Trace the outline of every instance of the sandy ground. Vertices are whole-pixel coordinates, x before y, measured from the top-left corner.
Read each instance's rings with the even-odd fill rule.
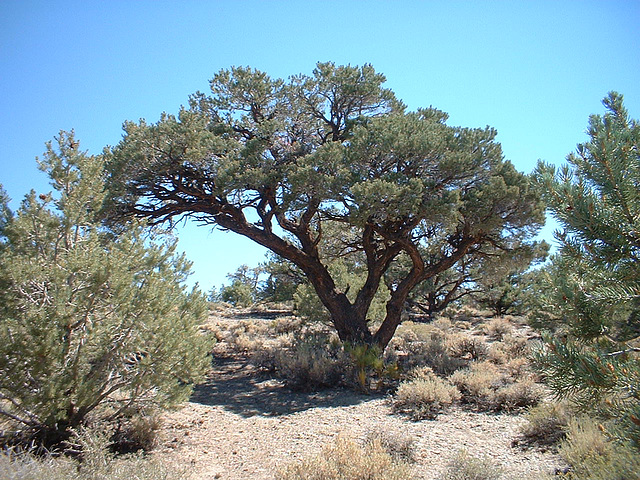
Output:
[[[279,381],[261,376],[247,360],[235,358],[217,358],[207,382],[196,389],[191,400],[183,409],[165,415],[160,437],[161,443],[155,455],[191,473],[193,479],[260,480],[273,478],[277,469],[285,464],[318,452],[340,434],[363,440],[371,431],[384,430],[413,437],[416,441],[415,470],[420,479],[437,479],[450,459],[462,448],[473,456],[488,457],[515,478],[534,478],[537,472],[552,472],[561,463],[553,454],[532,450],[524,451],[510,446],[523,420],[521,416],[477,413],[458,408],[433,420],[416,422],[392,413],[388,397],[362,394],[345,390],[331,390],[309,394],[289,391]]]

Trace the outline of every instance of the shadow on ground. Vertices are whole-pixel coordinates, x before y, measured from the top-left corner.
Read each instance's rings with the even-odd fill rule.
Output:
[[[343,389],[335,389],[309,393],[292,391],[277,380],[266,377],[259,372],[255,367],[245,360],[222,358],[214,358],[213,371],[208,377],[206,382],[197,386],[192,394],[191,401],[197,403],[210,406],[221,406],[230,411],[245,417],[249,417],[257,415],[266,416],[280,416],[319,407],[334,407],[354,405],[377,398],[375,396],[360,394],[356,392]]]

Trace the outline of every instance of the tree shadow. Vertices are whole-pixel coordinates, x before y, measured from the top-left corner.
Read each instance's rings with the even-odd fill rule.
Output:
[[[191,397],[192,402],[210,406],[221,406],[230,411],[244,417],[261,416],[280,416],[298,412],[313,408],[333,407],[355,405],[379,397],[372,395],[367,395],[344,389],[330,389],[314,392],[306,392],[292,391],[280,381],[269,377],[263,374],[247,361],[233,358],[213,358],[213,372],[205,382],[196,386]]]

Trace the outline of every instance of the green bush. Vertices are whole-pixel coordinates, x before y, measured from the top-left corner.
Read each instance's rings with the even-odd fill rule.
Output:
[[[185,291],[184,284],[190,266],[183,256],[175,256],[176,243],[146,234],[136,224],[115,230],[105,229],[96,215],[105,197],[101,159],[80,154],[72,136],[62,133],[58,139],[59,153],[50,146],[39,166],[49,174],[57,195],[27,195],[20,208],[0,229],[0,305],[0,415],[18,424],[17,429],[45,444],[54,444],[68,437],[68,429],[84,424],[89,416],[115,418],[174,404],[188,398],[193,383],[201,378],[208,367],[207,354],[209,346],[196,327],[207,315],[205,299],[198,290]]]

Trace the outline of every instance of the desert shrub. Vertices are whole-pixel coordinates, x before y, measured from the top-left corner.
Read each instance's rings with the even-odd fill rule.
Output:
[[[161,418],[157,415],[137,415],[131,418],[119,420],[116,428],[111,438],[112,443],[110,448],[117,453],[129,453],[136,452],[141,450],[146,451],[152,450],[158,443],[157,433],[162,425]]]
[[[502,478],[502,471],[488,459],[484,458],[479,458],[473,457],[464,451],[461,451],[448,463],[441,477],[441,480],[498,480]]]
[[[500,411],[511,411],[520,410],[524,408],[537,405],[543,397],[542,387],[529,379],[523,379],[501,387],[492,392],[488,398],[487,405],[491,410]]]
[[[623,480],[636,479],[640,470],[640,454],[637,448],[628,443],[621,443],[610,440],[604,433],[604,427],[592,418],[583,417],[570,420],[566,438],[559,447],[559,455],[571,466],[569,478],[573,480]]]
[[[276,480],[408,480],[415,479],[411,466],[404,462],[395,460],[377,440],[361,446],[351,439],[338,437],[336,441],[326,446],[320,454],[289,465],[277,472]]]
[[[475,360],[483,359],[487,356],[488,350],[488,346],[484,340],[465,334],[449,334],[446,340],[447,349],[451,357]]]
[[[565,403],[542,403],[534,407],[530,408],[526,415],[526,423],[520,428],[518,437],[514,440],[514,444],[525,447],[533,446],[546,447],[557,445],[560,441],[566,437],[569,419],[569,413],[568,408]]]
[[[279,317],[275,319],[271,322],[271,329],[277,334],[285,334],[294,332],[299,331],[302,326],[302,321],[300,318],[292,316],[288,316],[286,317]]]
[[[498,340],[502,340],[507,334],[511,334],[513,330],[513,327],[509,321],[503,317],[498,317],[491,320],[484,325],[483,326],[483,330],[491,339]]]
[[[502,337],[502,347],[509,357],[509,358],[522,357],[527,357],[530,353],[529,341],[523,337],[519,337],[511,334],[507,334]]]
[[[372,448],[378,443],[396,462],[405,462],[410,463],[414,462],[415,452],[415,438],[400,432],[381,429],[369,431],[365,438],[365,449]]]
[[[344,351],[339,341],[325,334],[314,333],[316,334],[307,335],[299,339],[290,350],[277,350],[273,357],[273,371],[292,389],[308,391],[324,388],[334,387],[342,383],[350,374],[351,363],[349,357]]]
[[[460,398],[460,393],[455,386],[435,375],[432,375],[425,378],[417,378],[413,380],[401,382],[393,398],[393,407],[395,411],[409,415],[413,420],[432,419],[445,410],[454,402]]]
[[[529,368],[529,360],[524,357],[515,357],[506,361],[503,366],[504,371],[508,374],[511,378],[516,379],[524,377],[527,375],[530,375]]]
[[[34,192],[26,196],[15,216],[0,227],[0,306],[0,399],[0,415],[15,421],[27,441],[33,439],[48,446],[65,440],[71,428],[85,424],[89,417],[128,415],[130,411],[170,406],[188,398],[192,384],[202,378],[208,367],[209,345],[197,327],[206,317],[207,303],[197,288],[188,292],[184,285],[191,266],[184,257],[175,254],[176,242],[147,232],[135,223],[118,227],[117,231],[105,228],[96,214],[106,196],[103,182],[102,159],[81,154],[71,134],[60,134],[58,152],[50,145],[39,166],[49,174],[55,194],[36,196]]]
[[[464,403],[475,405],[479,410],[502,411],[512,411],[535,405],[542,399],[543,391],[540,386],[528,378],[511,381],[503,371],[490,362],[474,362],[466,369],[457,371],[449,377],[450,381],[457,386],[462,394],[462,399]]]
[[[474,362],[468,368],[454,372],[449,378],[452,383],[457,386],[462,394],[462,398],[465,403],[472,403],[482,408],[486,408],[490,406],[492,396],[494,391],[505,385],[505,377],[496,366],[488,362]]]
[[[447,335],[439,329],[431,328],[417,335],[418,340],[407,343],[405,347],[407,354],[404,367],[408,370],[413,367],[421,365],[429,366],[437,373],[443,375],[448,375],[457,370],[465,366],[468,362],[463,359],[454,357],[450,354],[446,343],[447,339]]]
[[[77,459],[66,456],[57,457],[38,455],[23,451],[19,453],[15,451],[7,450],[0,452],[0,478],[8,480],[150,480],[175,480],[186,479],[187,475],[155,460],[141,455],[117,456],[109,452],[109,433],[81,430],[72,436],[73,447],[82,452],[82,456]]]

